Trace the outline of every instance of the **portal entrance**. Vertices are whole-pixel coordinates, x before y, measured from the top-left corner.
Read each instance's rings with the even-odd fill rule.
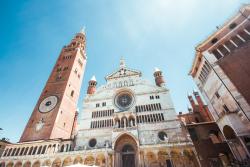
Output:
[[[122,150],[122,167],[135,167],[135,153],[133,147],[130,145],[125,145]]]
[[[134,167],[138,166],[139,162],[138,161],[138,148],[136,140],[130,135],[128,134],[123,134],[116,140],[114,150],[115,150],[114,167]]]

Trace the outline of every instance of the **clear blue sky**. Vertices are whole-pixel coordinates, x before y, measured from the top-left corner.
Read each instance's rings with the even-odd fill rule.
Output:
[[[124,57],[128,66],[142,71],[144,77],[153,82],[153,67],[159,67],[163,71],[167,85],[170,89],[177,112],[186,110],[188,104],[187,93],[196,88],[191,78],[188,74],[194,55],[194,47],[216,30],[216,26],[220,25],[236,13],[241,5],[250,1],[244,0],[143,0],[126,0],[122,1],[112,0],[62,0],[58,1],[44,0],[32,0],[15,1],[9,0],[1,2],[0,11],[0,122],[0,127],[5,129],[0,133],[0,137],[7,137],[13,142],[17,142],[30,116],[62,47],[69,42],[76,32],[78,32],[85,25],[87,33],[87,52],[88,60],[83,83],[79,108],[81,108],[82,102],[86,89],[88,80],[95,74],[99,85],[105,83],[104,77],[118,67],[120,56]]]

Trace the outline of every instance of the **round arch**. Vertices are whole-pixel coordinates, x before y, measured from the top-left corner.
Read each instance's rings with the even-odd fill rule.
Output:
[[[88,157],[87,155],[84,161],[84,165],[94,165],[95,161],[95,159],[92,155],[88,155]]]
[[[121,128],[128,127],[128,121],[127,117],[123,116],[121,119]]]
[[[63,162],[62,166],[67,166],[72,165],[72,161],[71,157],[68,157],[64,159]]]
[[[165,165],[165,164],[167,160],[168,158],[169,160],[169,156],[168,152],[164,150],[160,150],[157,154],[158,154],[158,161],[163,164]]]
[[[126,166],[133,167],[138,166],[138,154],[139,156],[138,149],[138,140],[136,140],[134,136],[127,133],[122,133],[124,134],[119,135],[115,141],[114,142],[115,160],[115,166],[128,167]]]
[[[112,146],[114,150],[115,148],[118,143],[118,141],[122,139],[122,138],[127,136],[127,138],[128,138],[135,142],[136,147],[136,149],[139,144],[138,140],[136,138],[133,134],[125,132],[126,133],[123,133],[119,134],[116,138],[112,143]]]
[[[170,151],[170,154],[172,158],[177,158],[181,155],[180,154],[179,150],[176,150],[174,149]]]
[[[236,139],[236,135],[234,130],[228,125],[225,125],[223,128],[223,133],[226,139],[229,140]]]
[[[42,166],[51,166],[51,162],[48,158],[48,160],[45,160],[42,164]]]
[[[96,164],[94,165],[101,166],[105,166],[105,161],[106,163],[105,158],[105,157],[103,153],[102,154],[98,154],[96,158]]]
[[[40,161],[35,161],[32,166],[33,167],[40,167]]]
[[[8,162],[6,166],[7,167],[13,167],[14,165],[14,163],[12,162]]]
[[[23,165],[23,167],[31,167],[31,162],[30,161],[26,161]]]
[[[73,164],[80,164],[78,163],[83,164],[83,158],[81,156],[77,156],[74,160]]]
[[[114,119],[114,122],[115,128],[120,128],[121,127],[121,123],[120,119],[116,116]]]
[[[22,162],[19,161],[15,163],[14,167],[22,167]]]
[[[61,167],[61,159],[59,158],[57,158],[53,161],[52,166],[53,167]]]
[[[151,152],[147,152],[146,155],[147,161],[150,166],[152,166],[157,165],[157,161],[155,153],[154,153],[150,151]]]
[[[135,119],[136,121],[135,116],[131,115],[128,117],[128,126],[131,127],[135,126],[135,121],[136,123]]]

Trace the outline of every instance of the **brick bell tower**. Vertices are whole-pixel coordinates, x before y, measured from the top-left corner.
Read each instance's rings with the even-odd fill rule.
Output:
[[[70,44],[64,47],[63,48],[50,75],[30,118],[27,124],[21,137],[20,142],[39,140],[54,139],[58,138],[67,139],[71,139],[71,134],[74,128],[75,121],[75,117],[77,113],[77,104],[80,92],[81,84],[85,69],[86,61],[86,43],[85,32],[81,31],[75,35]]]

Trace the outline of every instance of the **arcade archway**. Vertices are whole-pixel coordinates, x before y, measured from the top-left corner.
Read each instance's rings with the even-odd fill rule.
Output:
[[[115,153],[115,166],[124,167],[134,167],[138,166],[138,148],[137,143],[133,137],[131,135],[127,134],[123,134],[116,140],[115,145],[115,149],[114,147]]]

